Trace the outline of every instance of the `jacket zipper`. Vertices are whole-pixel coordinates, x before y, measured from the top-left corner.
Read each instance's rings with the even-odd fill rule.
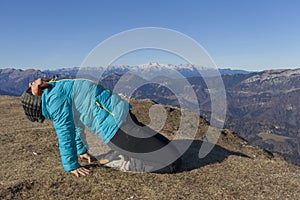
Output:
[[[108,112],[110,115],[114,116],[114,115],[109,109],[105,107],[97,101],[96,100],[96,105]]]

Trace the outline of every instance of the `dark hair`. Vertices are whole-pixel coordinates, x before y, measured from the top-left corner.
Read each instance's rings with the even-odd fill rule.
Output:
[[[29,90],[24,91],[21,97],[21,99],[23,107],[25,114],[29,120],[33,122],[37,121],[38,122],[43,123],[43,122],[45,118],[42,114],[42,97],[40,96],[34,96],[31,91],[31,88],[27,89]]]

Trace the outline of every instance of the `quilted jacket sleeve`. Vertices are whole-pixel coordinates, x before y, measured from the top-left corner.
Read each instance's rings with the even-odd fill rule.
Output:
[[[82,140],[85,140],[84,125],[79,121],[78,120],[75,124],[75,130],[76,136],[75,138],[77,151],[77,155],[79,155],[83,154],[87,152],[87,149],[84,144]]]
[[[65,101],[60,108],[55,111],[52,116],[53,116],[54,125],[58,139],[60,153],[62,161],[63,166],[65,170],[65,171],[69,172],[80,167],[79,163],[78,162],[76,142],[77,139],[76,134],[75,125],[72,112],[72,106],[66,101]]]

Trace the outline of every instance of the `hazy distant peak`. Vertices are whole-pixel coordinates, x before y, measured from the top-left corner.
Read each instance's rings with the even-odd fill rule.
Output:
[[[266,70],[259,73],[245,80],[244,83],[249,83],[257,81],[264,82],[262,81],[277,79],[285,79],[300,75],[300,69],[277,69],[275,70]]]

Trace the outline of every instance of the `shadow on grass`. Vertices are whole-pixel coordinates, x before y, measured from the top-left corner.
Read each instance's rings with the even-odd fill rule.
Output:
[[[239,156],[247,158],[251,158],[248,155],[238,152],[231,151],[224,148],[216,144],[210,152],[203,158],[199,158],[199,152],[201,147],[203,143],[203,141],[199,140],[178,140],[174,141],[178,146],[183,145],[188,143],[192,143],[191,144],[187,150],[185,151],[181,157],[182,161],[182,165],[178,172],[187,171],[200,168],[204,166],[216,163],[219,163],[223,161],[227,158],[232,155],[235,156]]]

